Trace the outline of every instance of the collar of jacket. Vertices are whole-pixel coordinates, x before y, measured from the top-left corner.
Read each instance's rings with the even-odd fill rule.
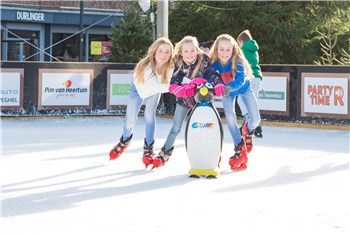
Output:
[[[196,63],[198,58],[196,56],[196,58],[192,63],[188,63],[184,60],[183,60],[186,66],[190,66]]]

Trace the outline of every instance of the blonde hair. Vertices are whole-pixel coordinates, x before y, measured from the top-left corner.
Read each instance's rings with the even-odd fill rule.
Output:
[[[200,68],[202,63],[201,62],[203,58],[203,54],[204,52],[199,48],[199,44],[197,38],[192,36],[185,36],[182,40],[175,45],[175,53],[174,51],[175,57],[175,64],[178,68],[178,70],[174,72],[175,76],[184,66],[184,62],[185,63],[181,54],[182,48],[185,43],[191,43],[195,46],[197,53],[197,61],[198,61],[194,70],[192,73],[191,78],[192,79],[195,77],[198,72]]]
[[[144,73],[149,64],[154,75],[158,74],[157,73],[156,68],[156,64],[155,55],[160,45],[167,44],[170,46],[170,57],[169,61],[165,64],[163,66],[163,70],[161,76],[161,82],[164,84],[169,84],[170,82],[171,76],[168,76],[170,69],[174,67],[173,57],[174,53],[173,51],[174,49],[173,45],[169,39],[164,37],[161,37],[156,40],[149,48],[147,54],[144,58],[139,61],[134,70],[135,74],[134,82],[138,84],[144,84]]]
[[[249,77],[249,78],[253,77],[253,73],[249,63],[248,62],[245,57],[237,42],[231,35],[227,34],[220,34],[216,39],[209,53],[210,61],[212,63],[219,61],[218,54],[218,45],[220,41],[228,41],[232,44],[233,48],[232,53],[232,66],[231,71],[233,78],[235,77],[236,73],[236,62],[241,62],[243,67],[245,71],[245,75]]]

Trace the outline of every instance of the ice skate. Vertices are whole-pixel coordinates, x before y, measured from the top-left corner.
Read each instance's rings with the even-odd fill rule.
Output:
[[[127,140],[123,141],[123,135],[120,139],[120,142],[115,146],[112,149],[109,154],[110,158],[110,160],[114,160],[118,158],[126,149],[126,148],[130,145],[131,141],[133,135],[131,135]]]
[[[248,162],[246,147],[243,139],[240,144],[236,147],[235,148],[235,154],[229,160],[229,165],[231,166],[231,170],[243,170],[247,168],[247,160]]]
[[[262,129],[261,126],[258,126],[255,130],[255,134],[254,132],[255,137],[262,138],[263,137],[262,133]]]
[[[169,159],[172,154],[174,147],[173,147],[167,151],[166,151],[164,147],[163,146],[161,150],[158,154],[154,159],[153,162],[153,166],[151,170],[155,168],[157,168],[163,166]]]
[[[253,138],[254,130],[250,132],[249,131],[247,127],[247,124],[249,123],[245,123],[240,129],[242,137],[246,145],[246,149],[247,153],[251,152],[252,148],[253,148]]]
[[[145,140],[144,145],[144,151],[142,161],[145,165],[146,169],[148,166],[149,165],[153,163],[154,154],[155,155],[153,150],[154,142],[154,141],[148,146]]]

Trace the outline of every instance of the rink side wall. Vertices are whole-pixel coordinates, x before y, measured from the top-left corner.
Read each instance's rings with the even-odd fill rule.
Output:
[[[1,62],[0,75],[1,82],[0,93],[1,117],[36,116],[124,115],[128,97],[128,91],[132,78],[132,74],[135,64],[98,63],[38,62]],[[261,115],[263,120],[340,125],[349,125],[350,119],[350,66],[277,65],[261,65],[264,77],[259,91],[258,100]],[[158,110],[158,114],[173,115],[176,100],[173,95],[166,93],[162,97]],[[218,97],[214,103],[219,112],[223,116],[221,101]],[[239,108],[236,104],[237,116],[241,115]]]

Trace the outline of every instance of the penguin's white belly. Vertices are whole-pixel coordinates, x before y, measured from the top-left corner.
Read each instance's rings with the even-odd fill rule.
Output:
[[[218,162],[221,154],[222,146],[222,137],[223,139],[222,126],[217,111],[213,107],[207,106],[201,106],[194,109],[188,121],[186,129],[186,148],[188,155],[189,161],[192,169],[202,169],[206,170],[218,168]]]

